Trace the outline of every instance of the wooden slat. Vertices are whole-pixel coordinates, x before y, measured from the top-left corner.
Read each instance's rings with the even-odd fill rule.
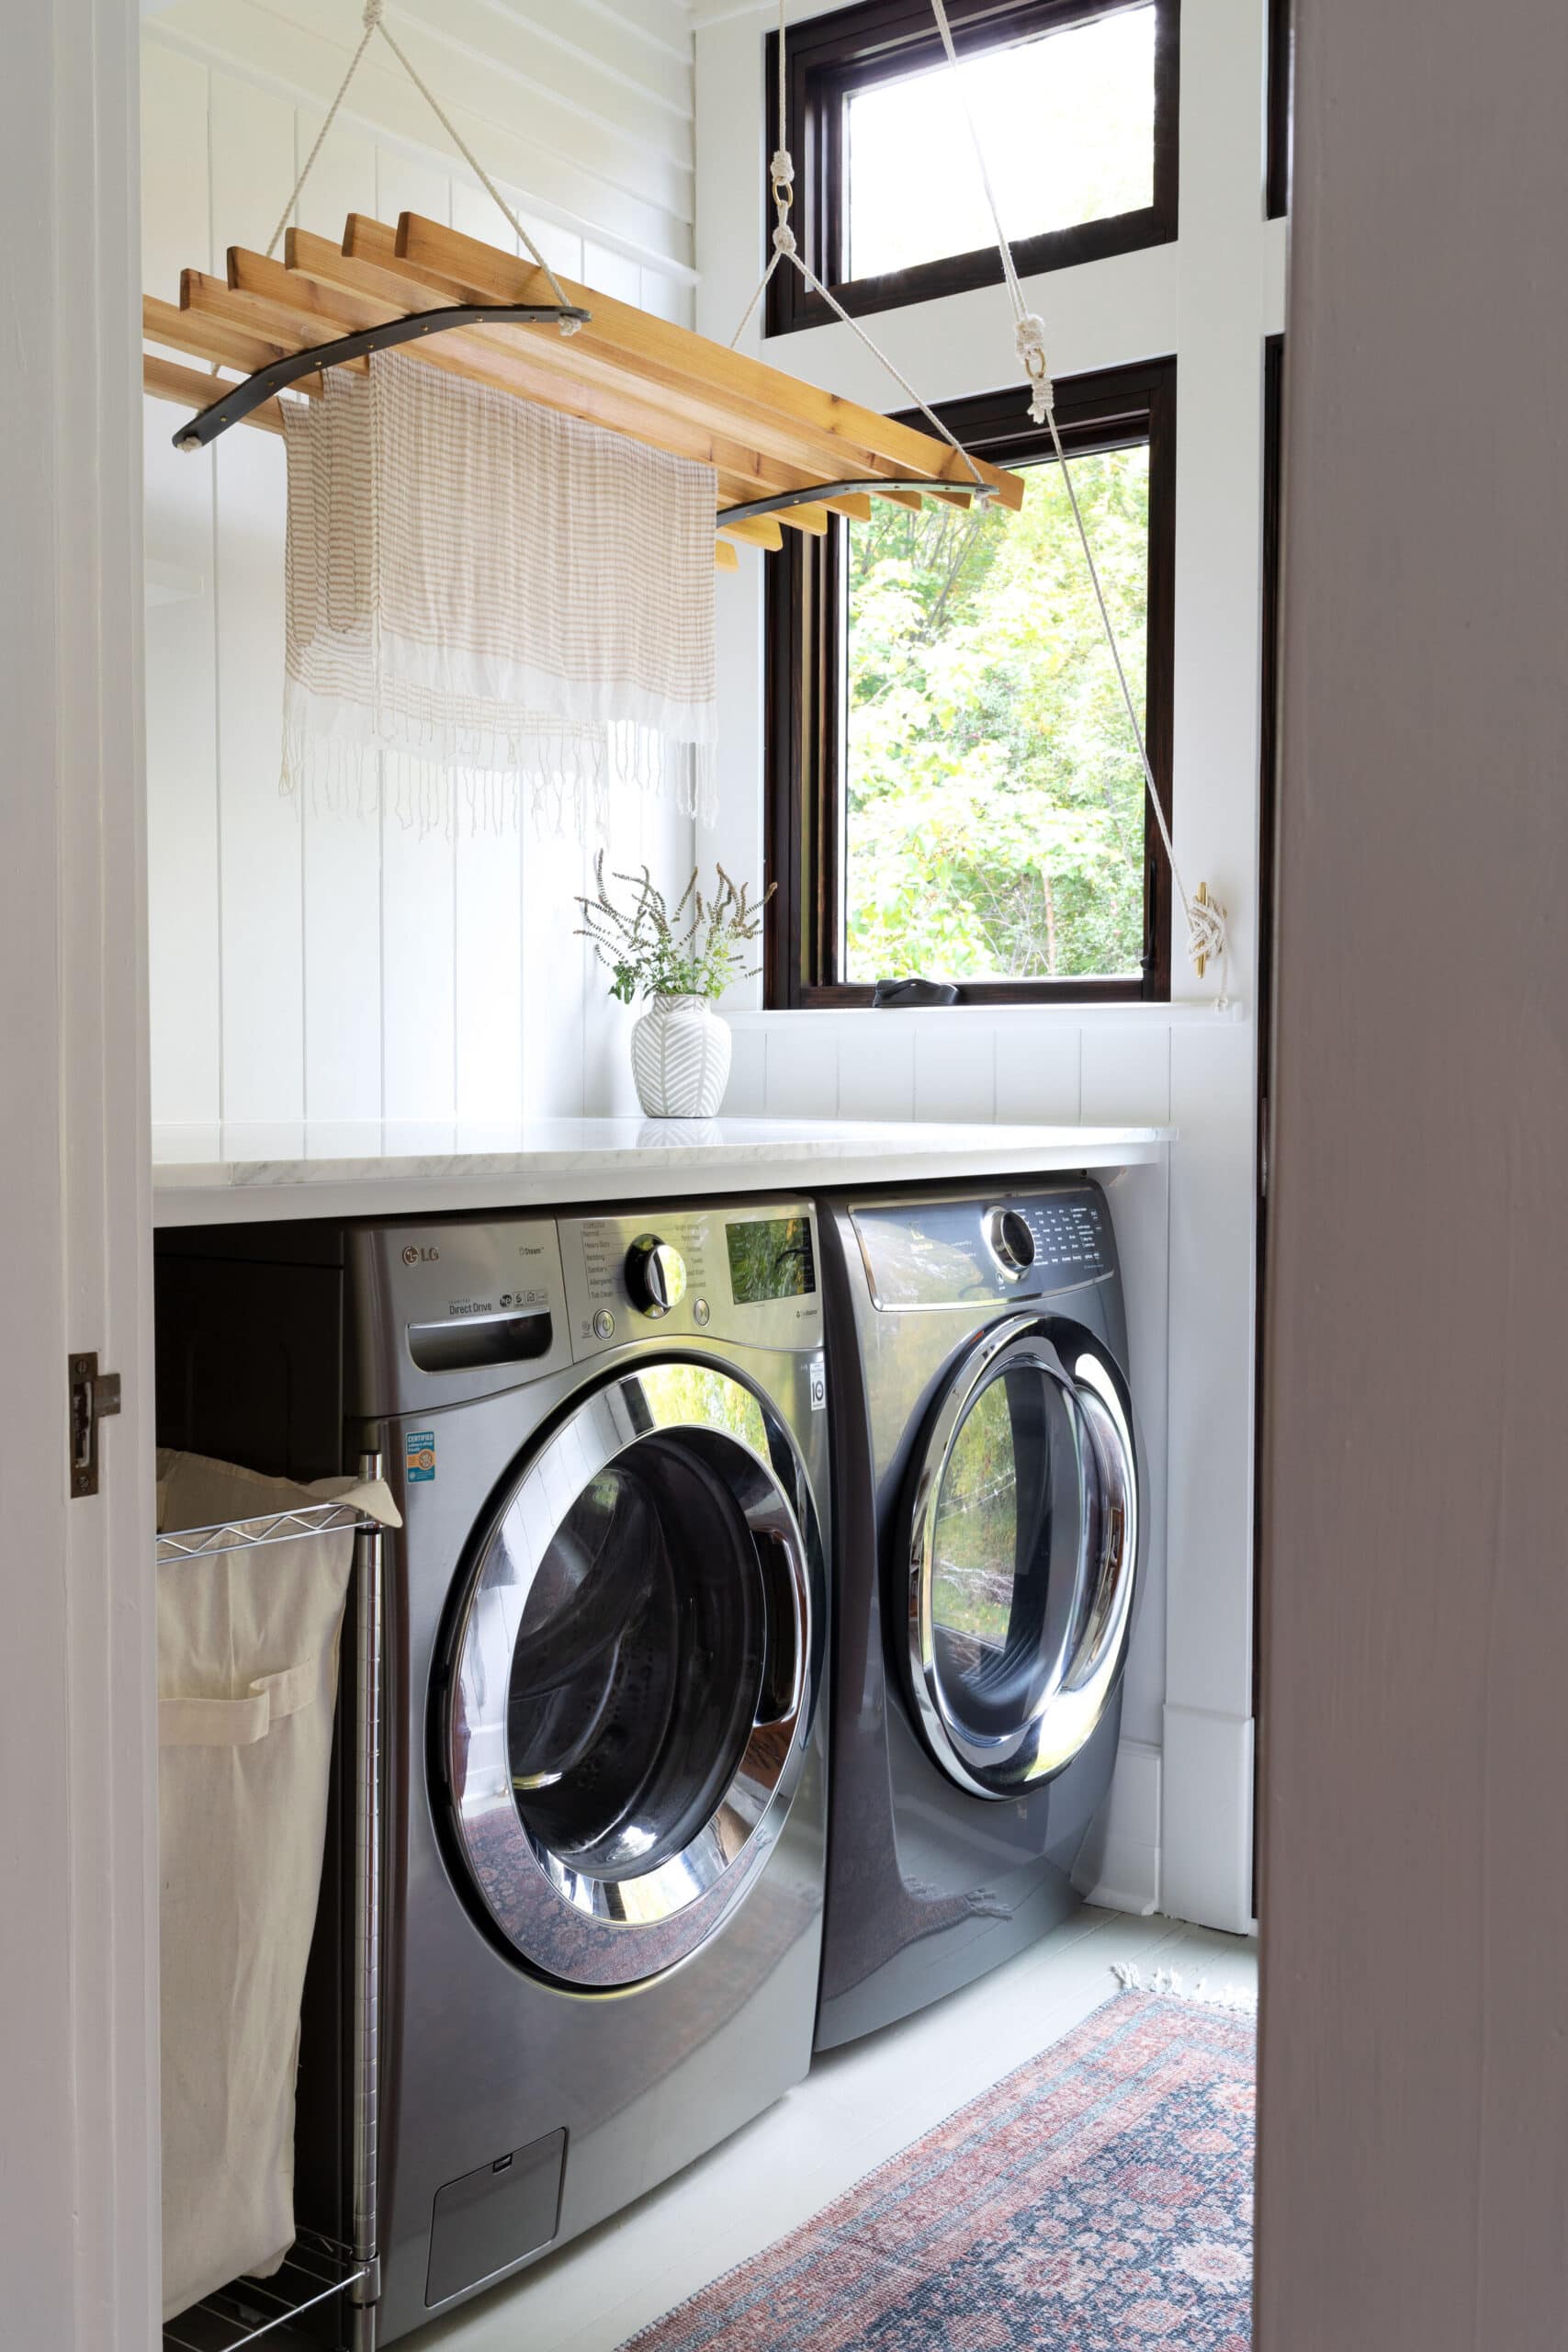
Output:
[[[716,538],[714,552],[715,568],[719,571],[738,571],[739,568],[739,550],[726,538]]]
[[[150,394],[198,411],[231,389],[231,379],[213,377],[164,357],[143,354],[143,389]],[[285,427],[279,401],[276,397],[261,404],[242,421],[245,424],[280,435]]]
[[[866,493],[852,492],[840,497],[829,498],[821,502],[829,512],[855,520],[870,520],[873,509],[872,496]]]
[[[838,478],[886,471],[961,482],[972,480],[966,459],[933,437],[840,399],[637,309],[564,280],[567,298],[593,311],[593,321],[564,347],[617,355],[647,382],[705,386],[724,395],[733,413],[739,403],[752,402],[773,417],[794,422],[818,442],[825,432],[844,456]],[[400,261],[412,264],[421,276],[515,302],[551,299],[543,272],[489,245],[412,213],[400,217],[389,254],[386,224],[351,214],[344,238],[344,253],[386,266]],[[977,470],[1010,508],[1022,504],[1022,479],[977,460]]]
[[[265,299],[286,309],[315,330],[312,340],[325,340],[337,331],[353,332],[377,325],[418,305],[380,297],[345,285],[327,286],[308,274],[237,245],[227,250],[227,283],[230,289]]]
[[[778,516],[759,516],[726,523],[721,514],[718,523],[718,529],[730,538],[773,550],[780,549],[783,544],[783,529]]]
[[[897,490],[886,490],[874,493],[877,498],[916,512],[923,511],[923,498],[919,492]]]
[[[142,299],[142,331],[150,341],[230,367],[244,377],[285,356],[285,350],[252,331],[230,322],[193,314],[150,296]]]

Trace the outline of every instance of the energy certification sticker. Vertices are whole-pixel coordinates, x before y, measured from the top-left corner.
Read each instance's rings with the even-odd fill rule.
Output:
[[[408,1483],[433,1482],[435,1476],[435,1437],[433,1431],[410,1432],[405,1439],[405,1473]]]

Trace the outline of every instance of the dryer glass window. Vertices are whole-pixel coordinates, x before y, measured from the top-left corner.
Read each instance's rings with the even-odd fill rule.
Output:
[[[1067,1390],[1028,1362],[1004,1371],[982,1389],[952,1441],[936,1505],[930,1599],[934,1662],[943,1709],[957,1729],[976,1740],[1006,1739],[1029,1720],[1060,1670],[1076,1637],[1085,1510],[1086,1451],[1080,1416]]]
[[[757,1548],[731,1491],[710,1465],[674,1438],[649,1438],[601,1471],[576,1498],[541,1557],[516,1634],[508,1689],[507,1748],[513,1804],[534,1841],[573,1869],[602,1880],[633,1880],[680,1854],[711,1816],[736,1772],[757,1715],[763,1679],[767,1609]]]

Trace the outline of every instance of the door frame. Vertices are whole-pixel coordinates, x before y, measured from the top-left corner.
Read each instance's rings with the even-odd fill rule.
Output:
[[[0,100],[0,184],[13,232],[0,247],[7,431],[0,435],[0,506],[8,525],[0,583],[0,702],[9,719],[0,821],[7,903],[0,946],[7,1116],[0,1198],[9,1246],[0,1474],[6,1617],[0,1654],[0,1780],[26,1795],[6,1812],[6,1899],[0,1911],[0,2136],[10,2189],[0,2204],[0,2256],[9,2335],[56,2352],[146,2352],[157,2335],[160,2285],[156,1977],[155,1584],[152,1559],[151,1230],[142,720],[138,65],[139,17],[130,0],[53,0],[13,14]],[[102,1430],[98,1495],[70,1499],[66,1351],[91,1351],[124,1382],[121,1413]]]

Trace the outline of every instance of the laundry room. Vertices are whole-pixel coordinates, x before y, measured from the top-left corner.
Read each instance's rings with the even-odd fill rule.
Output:
[[[445,2339],[614,2346],[710,2287],[868,2186],[903,2151],[1144,1983],[1182,2030],[1199,2008],[1223,2079],[1246,2081],[1254,1964],[1252,1525],[1263,598],[1286,222],[1259,203],[1270,23],[1264,6],[1004,9],[955,76],[928,8],[763,9],[367,12],[176,0],[142,31],[149,877],[163,1527],[195,1523],[177,1484],[215,1459],[303,1487],[364,1472],[383,1564],[379,1905],[317,1930],[294,2127],[325,2240],[354,2246],[355,2179],[325,2182],[320,2149],[347,2095],[380,2098],[377,2256],[376,2341],[445,2318]],[[642,603],[697,599],[679,569],[684,480],[638,481],[594,481],[579,457],[644,423],[730,528],[701,560],[714,687],[694,747],[671,718],[588,783],[558,743],[440,748],[446,713],[355,738],[339,614],[329,676],[304,641],[341,583],[463,492],[443,471],[352,537],[290,386],[192,448],[185,429],[242,369],[376,324],[403,308],[560,300],[594,318],[446,329],[509,425],[519,390],[553,398],[504,530],[550,547],[612,526]],[[714,1100],[660,1103],[637,1058],[647,944],[694,874],[729,1068]],[[1179,2318],[1247,2307],[1245,2126],[1204,2185],[1225,2278],[1175,2277]],[[1048,418],[1010,316],[970,128],[1012,211],[1044,337]],[[944,738],[979,745],[962,777],[980,855],[920,861],[912,845]],[[375,2060],[313,1988],[368,1936],[386,1952]],[[785,831],[825,858],[813,810],[840,794],[839,939],[814,934]],[[165,2112],[166,2203],[200,2240],[203,2118]],[[251,2267],[235,2237],[165,2278],[173,2340],[207,2343],[181,2309]],[[889,1554],[917,1552],[930,1584],[913,1636],[889,1621]],[[954,624],[910,631],[889,599],[948,570]],[[843,107],[841,182],[812,202],[802,164]],[[647,1340],[702,1354],[704,1388],[654,1365],[628,1378]],[[340,1747],[329,1851],[365,1843]],[[847,710],[831,752],[806,741],[840,658]],[[411,410],[399,467],[432,470],[441,419]],[[770,239],[779,225],[847,299],[848,324]],[[906,214],[914,153],[940,153],[947,193]],[[1021,760],[1028,850],[987,774]],[[365,364],[451,393],[461,374],[371,353]],[[561,563],[536,582],[502,575],[496,598],[559,600]],[[1016,733],[987,718],[1008,683],[1040,704]],[[165,2041],[201,2004],[164,1966]],[[807,645],[806,614],[839,608],[847,650]],[[1217,922],[1194,960],[1186,891],[1201,884]],[[1037,185],[1032,126],[1043,111],[1064,152]],[[740,1436],[799,1482],[756,1487]],[[965,707],[889,718],[940,683]],[[761,400],[804,400],[794,447]],[[1083,521],[1045,504],[1066,463]],[[853,447],[823,443],[823,392]],[[583,1489],[548,1538],[543,1502]]]
[[[1380,1118],[1394,1037],[1363,1016],[1382,948],[1350,818],[1324,781],[1404,753],[1358,666],[1395,525],[1371,533],[1384,383],[1354,498],[1336,469],[1365,320],[1408,362],[1416,335],[1371,280],[1337,312],[1372,204],[1414,205],[1363,152],[1395,56],[1343,1],[1143,0],[51,0],[15,82],[41,91],[33,174],[52,207],[10,315],[81,308],[17,374],[50,413],[52,458],[9,500],[49,596],[6,605],[54,825],[17,826],[17,949],[57,978],[14,1053],[59,1116],[57,1182],[39,1159],[23,1306],[68,1334],[58,1495],[17,1491],[43,1577],[17,1631],[50,1670],[6,1699],[19,1763],[51,1723],[67,1756],[15,1854],[66,1987],[0,1926],[31,2043],[0,2041],[0,2087],[71,2077],[8,2298],[45,2352],[448,2346],[448,2352],[857,2352],[947,2343],[1100,2352],[1386,2352],[1393,2267],[1378,2243],[1330,2278],[1351,2197],[1398,2203],[1348,1960],[1391,2017],[1400,2007],[1367,1894],[1352,1925],[1337,1873],[1394,1880],[1403,1835],[1325,1848],[1367,1791],[1346,1713],[1391,1645],[1348,1528],[1389,1499],[1321,1370],[1338,1344],[1328,1284],[1381,1272],[1325,1105]],[[54,1442],[28,1389],[9,1393],[17,1464]],[[1485,2193],[1480,2160],[1430,2188],[1425,2218]],[[1379,605],[1392,673],[1427,661]],[[1527,1215],[1537,1159],[1490,1170]],[[1393,821],[1368,818],[1367,854],[1393,871]]]

